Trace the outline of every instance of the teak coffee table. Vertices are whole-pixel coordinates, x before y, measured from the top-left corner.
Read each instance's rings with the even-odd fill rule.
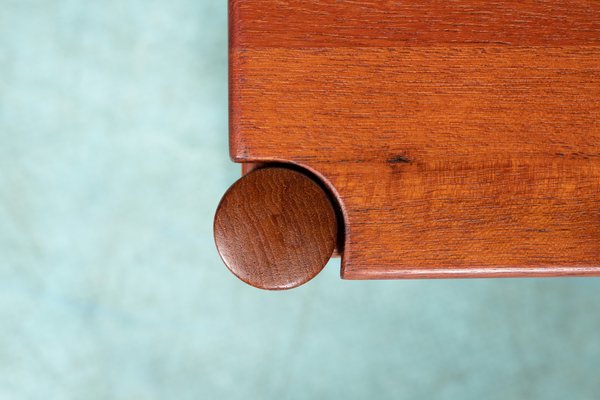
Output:
[[[243,165],[244,176],[225,194],[215,216],[215,237],[218,250],[229,269],[245,282],[264,289],[283,289],[297,286],[316,276],[333,253],[340,254],[342,279],[373,279],[565,276],[600,275],[600,2],[595,0],[534,1],[238,0],[230,0],[230,156]]]

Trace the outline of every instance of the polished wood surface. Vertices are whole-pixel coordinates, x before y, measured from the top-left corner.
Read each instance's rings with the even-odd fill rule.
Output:
[[[351,279],[447,277],[600,275],[600,2],[576,0],[558,1],[471,1],[435,2],[363,1],[341,2],[331,0],[303,1],[230,0],[230,127],[230,152],[234,161],[245,163],[284,162],[302,166],[319,177],[338,200],[345,224],[341,276]]]
[[[214,223],[215,241],[219,252],[226,265],[235,275],[248,284],[264,289],[287,289],[301,285],[311,279],[319,273],[332,255],[336,241],[337,223],[334,209],[325,191],[311,179],[302,173],[284,168],[265,168],[250,172],[232,186],[224,196],[217,210]]]

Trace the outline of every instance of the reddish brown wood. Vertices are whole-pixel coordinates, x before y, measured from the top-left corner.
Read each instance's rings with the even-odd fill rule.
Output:
[[[263,164],[257,163],[243,163],[242,165],[241,163],[242,171],[242,175],[245,175],[255,170],[264,166]]]
[[[222,258],[229,269],[242,280],[251,285],[265,289],[286,289],[298,286],[310,280],[320,272],[331,256],[336,242],[337,224],[334,209],[325,192],[312,180],[303,174],[286,168],[264,168],[249,173],[235,183],[224,196],[217,210],[214,227],[216,244]]]
[[[393,47],[468,44],[480,47],[484,45],[503,45],[537,47],[576,45],[599,45],[600,39],[597,34],[600,27],[600,10],[597,0],[474,0],[440,1],[357,0],[351,1],[323,0],[230,0],[231,22],[231,43],[234,48],[336,48]]]
[[[433,277],[600,275],[600,2],[578,0],[556,1],[477,1],[427,2],[370,0],[343,2],[331,0],[302,1],[230,0],[231,157],[238,162],[287,162],[300,165],[318,175],[338,199],[344,212],[345,230],[342,276],[351,279]]]

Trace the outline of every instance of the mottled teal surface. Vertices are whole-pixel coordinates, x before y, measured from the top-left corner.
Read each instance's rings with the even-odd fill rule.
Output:
[[[297,290],[277,293],[263,292],[242,284],[223,267],[212,244],[212,215],[221,195],[240,173],[227,157],[226,2],[222,0],[103,0],[0,0],[0,400],[43,399],[350,399],[600,399],[600,280],[593,279],[352,282],[338,280],[339,263],[335,260],[315,280]]]

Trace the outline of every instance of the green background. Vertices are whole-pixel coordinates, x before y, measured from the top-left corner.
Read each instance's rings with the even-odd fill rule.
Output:
[[[222,194],[239,176],[240,168],[227,159],[227,23],[225,0],[36,0],[0,0],[0,399],[600,399],[600,295],[598,279],[558,279],[359,282],[339,280],[339,261],[332,261],[318,277],[301,288],[286,292],[263,292],[240,283],[219,261],[212,239],[212,215]]]

